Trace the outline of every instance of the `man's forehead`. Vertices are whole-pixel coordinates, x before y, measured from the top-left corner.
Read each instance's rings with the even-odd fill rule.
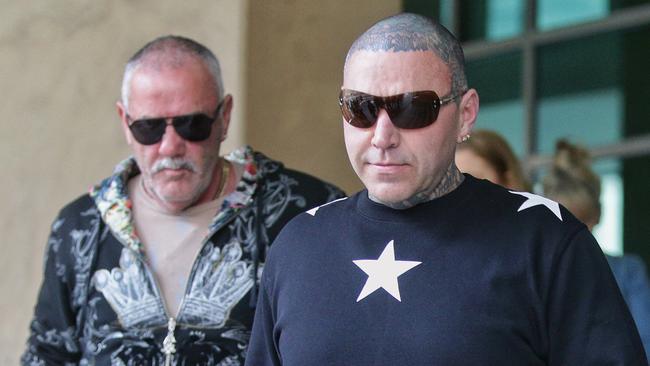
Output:
[[[376,95],[392,95],[414,90],[433,90],[440,93],[448,91],[451,79],[450,69],[433,51],[412,51],[402,52],[360,50],[351,54],[347,61],[344,72],[344,88],[352,89],[370,93]]]
[[[189,83],[191,88],[208,87],[215,90],[211,72],[205,63],[201,59],[190,57],[183,60],[177,59],[165,61],[166,60],[148,60],[139,64],[133,71],[133,75],[131,85],[132,91],[134,87],[142,88],[150,87],[154,84],[166,83],[167,84],[172,83],[181,85]],[[146,85],[137,85],[143,83]]]
[[[211,92],[216,92],[208,71],[196,65],[192,66],[186,65],[182,67],[174,67],[152,68],[142,67],[134,71],[131,83],[131,93],[137,90],[141,92],[163,90],[171,91],[175,90],[198,93],[199,91],[204,92],[208,90]]]
[[[218,93],[208,72],[197,65],[186,65],[178,67],[149,68],[145,67],[135,70],[130,84],[129,107],[129,112],[137,116],[144,115],[149,116],[187,114],[206,110],[219,101]]]
[[[201,70],[204,72],[209,74],[209,69],[203,60],[198,57],[186,53],[174,52],[152,52],[152,53],[145,55],[138,63],[134,71],[135,73],[140,72],[163,72],[177,70]]]

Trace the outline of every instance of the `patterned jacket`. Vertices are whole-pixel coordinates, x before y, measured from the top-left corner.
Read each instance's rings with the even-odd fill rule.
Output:
[[[129,200],[126,191],[127,181],[140,172],[133,158],[125,160],[116,167],[115,173],[85,195],[63,208],[53,224],[45,256],[45,272],[32,323],[27,348],[21,360],[24,365],[242,365],[246,353],[254,314],[258,282],[266,249],[286,222],[303,211],[343,196],[343,192],[334,186],[302,173],[287,169],[280,163],[246,147],[231,153],[226,159],[245,165],[244,174],[235,191],[227,196],[221,210],[213,219],[201,250],[193,265],[178,314],[174,319],[166,313],[158,287],[146,261],[141,243],[134,232]]]

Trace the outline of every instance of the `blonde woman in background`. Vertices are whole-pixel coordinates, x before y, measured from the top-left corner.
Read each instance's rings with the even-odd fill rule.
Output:
[[[545,196],[562,204],[578,218],[586,224],[590,230],[599,223],[601,213],[600,194],[601,188],[600,179],[591,169],[588,151],[560,139],[557,143],[553,165],[543,181],[543,187]],[[607,255],[607,259],[614,274],[623,296],[629,307],[643,341],[647,355],[650,350],[650,283],[648,279],[645,266],[641,258],[631,255],[616,257]]]
[[[600,221],[600,178],[589,168],[589,157],[586,151],[561,140],[558,144],[553,166],[544,180],[544,190],[545,196],[562,204],[591,230]],[[478,178],[486,179],[510,189],[528,191],[530,187],[523,174],[520,163],[503,137],[492,131],[482,130],[474,133],[470,138],[459,145],[456,152],[455,160],[459,169]],[[631,255],[616,257],[606,256],[623,296],[629,307],[647,351],[650,346],[650,285],[643,262],[639,257]]]
[[[455,160],[458,167],[462,172],[468,173],[477,178],[486,179],[492,182],[516,191],[530,191],[530,186],[525,178],[518,160],[506,140],[498,134],[494,132],[486,130],[478,130],[473,133],[469,139],[459,144],[456,153]]]

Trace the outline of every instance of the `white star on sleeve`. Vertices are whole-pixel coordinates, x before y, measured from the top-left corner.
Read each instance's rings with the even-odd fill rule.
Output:
[[[519,195],[523,196],[527,198],[527,200],[523,202],[521,206],[519,207],[518,212],[538,205],[542,205],[545,206],[562,221],[563,221],[560,210],[560,207],[558,203],[549,199],[531,193],[525,192],[510,191],[510,193]]]
[[[343,197],[324,204],[313,208],[306,211],[309,215],[314,216],[316,215],[316,213],[321,207],[326,206],[335,202],[347,199],[347,197]]]
[[[396,261],[394,254],[394,242],[392,239],[387,245],[377,260],[355,260],[352,262],[356,265],[369,276],[356,301],[358,302],[378,289],[383,288],[396,299],[401,302],[401,298],[397,278],[404,273],[422,263],[415,261]]]

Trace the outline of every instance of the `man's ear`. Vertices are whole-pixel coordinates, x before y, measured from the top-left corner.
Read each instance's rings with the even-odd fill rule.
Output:
[[[121,121],[121,125],[124,133],[127,144],[131,145],[132,143],[132,138],[130,130],[128,126],[127,113],[126,109],[123,104],[119,100],[116,104],[118,115]]]
[[[226,139],[229,125],[231,119],[233,104],[233,96],[229,94],[224,97],[222,109],[221,108],[222,122],[221,135],[219,138],[220,141],[224,141]]]
[[[478,115],[479,107],[479,96],[475,89],[469,89],[462,97],[459,107],[459,132],[457,137],[457,141],[462,141],[468,137],[471,133]]]

